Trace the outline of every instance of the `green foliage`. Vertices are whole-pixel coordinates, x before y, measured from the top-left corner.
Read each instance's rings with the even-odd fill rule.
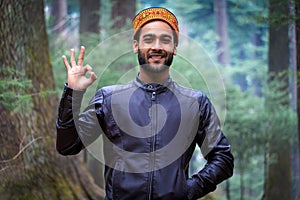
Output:
[[[74,194],[68,182],[68,178],[64,177],[60,174],[56,173],[55,175],[55,179],[51,178],[51,177],[54,172],[50,172],[45,170],[40,172],[42,166],[43,169],[50,168],[56,168],[52,166],[47,166],[47,164],[39,166],[31,164],[32,168],[26,169],[25,173],[27,174],[26,177],[22,177],[22,179],[15,181],[11,183],[6,191],[0,191],[0,198],[2,193],[10,195],[7,199],[12,200],[38,200],[47,198],[48,199],[77,199]],[[76,188],[76,185],[73,186]],[[81,186],[77,186],[78,188]]]
[[[111,6],[112,8],[111,1],[109,0],[101,0],[101,6],[100,11],[101,15],[100,20],[100,27],[101,37],[100,35],[101,40],[103,40],[108,37],[112,34],[111,28],[113,24],[113,21],[111,19]]]
[[[227,112],[224,129],[225,134],[227,135],[231,144],[233,153],[235,157],[235,176],[230,180],[231,186],[231,190],[233,194],[233,199],[239,199],[241,190],[246,188],[252,192],[252,199],[256,199],[262,191],[263,187],[263,171],[258,169],[263,169],[263,156],[265,140],[263,133],[263,125],[261,121],[263,113],[263,103],[261,99],[252,95],[252,91],[242,92],[238,86],[231,85],[227,85]],[[245,188],[240,188],[242,184]],[[254,177],[253,173],[257,174]]]
[[[270,141],[282,140],[289,139],[296,132],[297,128],[297,117],[295,112],[290,105],[290,98],[291,98],[287,81],[289,72],[282,72],[275,74],[271,75],[272,78],[264,89],[264,96],[265,110],[266,110],[264,118],[265,126],[265,131]]]
[[[268,12],[266,5],[267,1],[263,1],[253,0],[249,1],[243,0],[231,0],[227,1],[226,0],[227,6],[228,29],[230,41],[230,54],[232,63],[234,63],[240,59],[253,58],[253,54],[249,50],[249,46],[253,45],[254,34],[256,34],[260,37],[265,37],[267,30],[267,23],[263,23],[257,20],[257,18],[267,16]],[[203,44],[208,51],[215,51],[216,43],[218,39],[215,30],[215,17],[214,2],[212,1],[188,0],[183,2],[178,0],[167,1],[164,5],[175,12],[179,19],[179,25],[182,30],[187,31],[188,35],[202,44]],[[213,56],[216,56],[214,52]]]
[[[0,92],[1,90],[0,99],[0,104],[3,105],[6,110],[19,112],[23,112],[32,108],[31,95],[28,94],[28,90],[32,88],[32,84],[30,80],[26,79],[25,74],[21,72],[13,70],[11,68],[3,66],[0,70],[2,77],[6,77],[1,80],[0,81]]]
[[[137,61],[133,53],[132,52],[128,52],[127,54],[121,55],[114,60],[109,64],[108,64],[101,75],[100,79],[98,83],[98,88],[104,86],[125,83],[132,80],[137,74],[137,70],[136,65],[137,67]],[[102,63],[100,58],[99,60],[99,64]],[[133,72],[129,74],[127,73],[131,71],[133,70]],[[104,57],[101,59],[105,59]]]
[[[214,14],[214,10],[213,1],[207,1],[205,2],[197,0],[188,0],[183,2],[179,0],[168,1],[162,6],[165,6],[176,14],[177,18],[178,18],[180,30],[184,30],[181,33],[190,37],[203,44],[208,51],[214,51],[216,46],[216,42],[217,36],[215,32]]]
[[[276,141],[287,140],[291,139],[297,129],[296,113],[292,109],[290,105],[286,103],[287,97],[289,97],[288,90],[283,90],[286,86],[283,77],[288,73],[274,75],[272,81],[267,82],[263,81],[262,97],[253,96],[253,85],[249,85],[250,90],[243,91],[237,86],[231,84],[227,85],[227,112],[224,129],[225,133],[228,137],[232,146],[233,153],[235,156],[235,176],[230,180],[232,193],[241,195],[242,189],[244,194],[245,199],[256,199],[261,196],[263,192],[264,174],[264,156],[269,143],[271,146],[277,145]],[[238,199],[241,197],[233,195],[233,199]],[[233,70],[233,75],[236,70]],[[245,191],[252,191],[248,193]]]

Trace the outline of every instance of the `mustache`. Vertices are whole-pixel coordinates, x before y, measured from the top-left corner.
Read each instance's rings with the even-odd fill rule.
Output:
[[[167,56],[167,52],[163,51],[157,51],[153,52],[154,51],[150,52],[147,54],[147,57],[157,56],[166,57]]]

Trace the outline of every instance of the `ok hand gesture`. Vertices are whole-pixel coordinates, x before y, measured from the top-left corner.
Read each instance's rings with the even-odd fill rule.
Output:
[[[91,66],[87,65],[83,67],[85,49],[82,45],[80,52],[80,54],[78,58],[78,62],[76,63],[75,57],[75,53],[74,49],[70,49],[70,61],[71,67],[69,64],[67,59],[65,55],[62,56],[63,61],[65,66],[68,73],[68,86],[74,89],[75,90],[83,90],[90,86],[97,78],[97,77],[93,71]],[[86,72],[88,72],[90,77],[86,77]]]

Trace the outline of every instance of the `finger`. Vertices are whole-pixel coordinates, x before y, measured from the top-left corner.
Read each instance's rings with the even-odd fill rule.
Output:
[[[84,74],[88,71],[91,72],[92,72],[92,67],[89,65],[87,65],[83,67],[82,70]]]
[[[85,51],[85,47],[83,46],[81,46],[80,54],[78,58],[78,65],[81,66],[83,65]]]
[[[86,67],[85,65],[86,71],[92,71],[92,67],[90,65],[86,65]]]
[[[90,65],[86,65],[85,67],[85,71],[89,71],[88,72],[92,80],[92,82],[97,79],[97,78],[96,74],[92,71],[92,67]]]
[[[90,79],[91,77],[92,81],[93,83],[97,78],[96,74],[93,72],[91,72],[89,70]]]
[[[72,48],[70,51],[70,59],[71,65],[72,67],[76,67],[75,53],[75,50]]]
[[[67,71],[71,69],[70,65],[69,64],[65,55],[62,56],[62,57],[65,67]]]

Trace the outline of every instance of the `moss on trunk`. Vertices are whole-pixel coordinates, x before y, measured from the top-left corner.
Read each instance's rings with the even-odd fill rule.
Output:
[[[54,80],[50,61],[47,37],[44,18],[44,0],[3,0],[0,4],[0,46],[0,86],[1,90],[0,101],[0,183],[0,199],[28,199],[32,200],[39,199],[103,199],[104,195],[103,190],[95,185],[88,172],[78,157],[67,158],[59,156],[55,149],[55,120],[57,115],[58,95],[54,90]]]

